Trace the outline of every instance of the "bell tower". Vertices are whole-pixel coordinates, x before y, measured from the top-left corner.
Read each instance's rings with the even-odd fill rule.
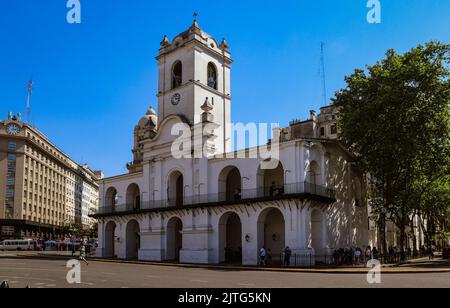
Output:
[[[217,124],[215,144],[218,153],[229,152],[231,148],[231,98],[230,75],[232,61],[227,42],[224,38],[220,44],[210,35],[202,30],[198,24],[196,16],[193,23],[188,29],[175,37],[171,43],[166,35],[160,44],[161,48],[157,57],[159,74],[158,97],[158,118],[160,123],[173,114],[182,117],[189,125],[193,126],[202,122],[202,106],[207,99],[213,108],[209,112],[213,115],[214,123]]]

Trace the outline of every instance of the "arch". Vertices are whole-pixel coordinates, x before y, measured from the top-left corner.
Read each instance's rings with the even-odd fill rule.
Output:
[[[139,223],[135,220],[130,220],[127,225],[126,230],[126,258],[132,260],[137,260],[138,258],[138,254],[140,247],[140,228]]]
[[[207,68],[207,86],[217,90],[218,88],[218,78],[217,69],[215,64],[211,62],[209,62]]]
[[[219,201],[237,201],[241,200],[242,196],[242,181],[241,174],[238,168],[234,166],[229,166],[224,168],[219,175]]]
[[[316,209],[311,212],[311,233],[311,246],[314,250],[316,255],[321,255],[323,251],[323,235],[322,237],[323,227],[322,218],[323,216],[321,211],[317,209]]]
[[[275,169],[261,169],[261,164],[258,168],[258,197],[272,197],[281,195],[286,192],[285,181],[285,174],[284,167],[280,161]]]
[[[115,237],[116,223],[112,221],[111,221],[106,224],[105,229],[105,233],[104,239],[105,237],[104,250],[103,257],[107,258],[111,258],[115,257]]]
[[[180,261],[180,252],[183,247],[183,235],[182,237],[183,224],[181,219],[177,217],[173,217],[167,222],[166,235],[166,260],[176,261]]]
[[[182,84],[182,72],[183,70],[181,61],[177,61],[173,64],[172,69],[172,89],[174,89],[180,87]]]
[[[184,179],[183,175],[180,171],[176,170],[170,173],[168,179],[167,190],[168,202],[170,207],[182,207],[184,203]]]
[[[220,218],[219,223],[219,262],[232,263],[242,263],[242,225],[241,220],[238,214],[234,212],[227,212]]]
[[[321,184],[321,170],[320,166],[316,161],[312,160],[309,164],[306,173],[305,188],[305,192],[314,193],[318,191]]]
[[[114,211],[117,205],[118,198],[118,194],[116,188],[112,187],[111,187],[106,191],[105,198],[105,207]]]
[[[141,208],[141,194],[139,186],[137,184],[133,183],[128,186],[126,193],[126,202],[127,210],[137,210]]]
[[[273,262],[281,262],[280,258],[282,252],[285,247],[285,220],[282,212],[277,208],[267,208],[261,212],[258,218],[257,225],[258,251],[263,247],[269,252],[270,250]]]

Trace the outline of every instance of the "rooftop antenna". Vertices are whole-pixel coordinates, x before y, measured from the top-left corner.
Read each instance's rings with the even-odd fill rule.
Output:
[[[324,49],[325,45],[324,42],[321,42],[321,58],[320,60],[321,64],[320,73],[322,80],[322,84],[323,90],[322,88],[323,94],[323,98],[325,107],[327,104],[327,98],[326,79],[325,65],[324,56]]]
[[[26,115],[26,123],[29,124],[29,120],[31,109],[31,107],[30,102],[32,93],[33,83],[32,79],[31,78],[28,82],[28,93],[27,98]]]

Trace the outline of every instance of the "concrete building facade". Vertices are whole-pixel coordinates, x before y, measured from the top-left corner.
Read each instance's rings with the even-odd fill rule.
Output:
[[[93,171],[87,166],[82,166],[78,164],[56,146],[43,134],[35,128],[23,122],[20,115],[14,116],[10,113],[7,120],[0,122],[0,239],[38,238],[49,238],[62,235],[64,226],[78,224],[85,228],[91,227],[95,221],[88,215],[98,211],[98,185],[96,181],[102,177],[101,172]]]
[[[284,247],[289,246],[293,253],[304,256],[317,262],[323,261],[337,248],[353,246],[365,247],[370,244],[368,211],[364,178],[352,163],[352,158],[337,142],[336,109],[331,106],[323,108],[318,116],[312,110],[310,120],[294,121],[286,128],[273,130],[273,139],[264,148],[277,153],[276,158],[261,155],[261,146],[232,152],[231,98],[230,75],[232,62],[228,44],[225,40],[220,43],[201,29],[195,19],[191,27],[171,40],[164,36],[157,59],[159,70],[158,114],[150,107],[146,114],[138,123],[134,131],[133,161],[127,165],[129,173],[100,180],[100,210],[94,217],[99,220],[99,243],[98,256],[158,261],[174,260],[189,263],[209,263],[238,262],[250,265],[257,264],[259,251],[262,247],[271,252],[274,262],[279,261]],[[189,146],[182,146],[183,157],[176,157],[173,150],[179,148],[179,127],[187,127],[191,137],[181,137]],[[200,147],[205,155],[196,156],[196,140],[201,140]]]

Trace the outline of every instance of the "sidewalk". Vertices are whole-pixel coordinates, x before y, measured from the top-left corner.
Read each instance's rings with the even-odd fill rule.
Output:
[[[132,264],[154,266],[162,266],[186,268],[197,268],[230,271],[255,271],[278,272],[317,273],[356,274],[367,274],[370,269],[362,266],[356,267],[328,267],[306,268],[263,267],[238,265],[213,265],[185,264],[161,262],[143,261],[136,261],[113,259],[94,258],[87,258],[91,262],[117,263],[124,264]],[[412,260],[399,264],[382,265],[381,270],[382,273],[392,274],[399,273],[405,274],[412,273],[450,273],[450,260],[437,259],[429,261],[427,257],[419,259]],[[15,257],[24,258],[34,258],[67,260],[72,258],[71,252],[45,252],[33,253],[17,253]]]

